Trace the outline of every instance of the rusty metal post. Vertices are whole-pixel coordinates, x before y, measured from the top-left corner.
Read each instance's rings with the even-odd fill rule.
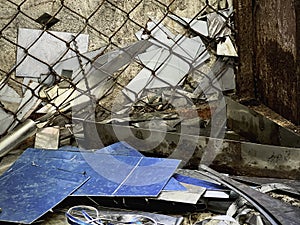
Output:
[[[300,5],[299,1],[289,0],[266,0],[262,1],[252,0],[241,1],[235,0],[237,34],[237,41],[240,58],[240,62],[237,77],[237,94],[241,97],[254,97],[258,99],[273,110],[297,125],[300,125],[300,39]]]
[[[297,33],[296,8],[295,0],[267,0],[263,1],[257,1],[257,5],[255,13],[256,44],[255,46],[257,79],[257,86],[261,101],[266,105],[281,115],[299,125],[299,119],[298,115],[299,107],[299,100],[298,96],[299,92],[299,78],[300,74],[297,71],[297,59],[299,56],[296,49],[298,40]]]
[[[252,10],[253,6],[252,5],[253,0],[246,0],[242,1],[238,0],[234,0],[235,18],[235,26],[237,30],[236,38],[236,42],[238,47],[239,61],[239,65],[238,67],[236,80],[237,86],[237,94],[242,98],[251,99],[255,97],[254,74],[253,62],[254,56],[253,41],[254,33],[254,29],[252,15],[253,17]]]
[[[299,125],[300,123],[300,1],[295,1],[296,22],[296,52],[297,56],[296,61],[296,66],[297,84],[297,96],[296,96],[298,108],[297,109],[297,116],[296,120],[297,120],[296,124]]]

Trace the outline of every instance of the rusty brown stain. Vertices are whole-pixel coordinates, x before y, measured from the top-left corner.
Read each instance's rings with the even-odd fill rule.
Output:
[[[233,1],[236,13],[235,14],[235,23],[237,31],[236,37],[235,37],[238,48],[238,52],[239,58],[238,67],[236,77],[237,94],[242,98],[250,98],[250,99],[255,97],[254,84],[253,68],[254,54],[254,42],[253,37],[254,33],[254,29],[252,17],[252,10],[253,6],[252,4],[253,0],[242,0],[244,1],[237,0]]]
[[[297,57],[296,50],[296,43],[297,39],[296,30],[296,15],[294,1],[290,0],[275,0],[268,0],[264,1],[258,1],[255,13],[256,45],[255,49],[256,61],[255,59],[256,69],[257,89],[260,100],[266,105],[284,117],[296,123],[299,123],[298,112],[298,101],[297,96],[299,93],[298,87],[299,73],[297,73],[297,66],[296,61]]]

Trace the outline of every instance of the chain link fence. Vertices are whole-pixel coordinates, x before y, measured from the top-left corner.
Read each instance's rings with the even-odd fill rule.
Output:
[[[154,128],[168,132],[182,132],[190,134],[201,134],[199,129],[209,127],[208,135],[213,134],[217,138],[220,132],[212,132],[212,115],[217,111],[224,92],[234,92],[235,88],[234,76],[236,53],[234,40],[235,32],[233,21],[234,11],[231,1],[217,0],[202,1],[188,0],[136,0],[132,1],[106,0],[73,1],[68,0],[0,0],[1,15],[0,52],[1,61],[0,70],[1,77],[0,90],[0,135],[5,136],[30,119],[34,121],[41,128],[51,127],[59,130],[59,146],[73,144],[84,138],[82,126],[76,127],[77,122],[94,121],[106,124],[128,125],[137,128]],[[45,147],[51,142],[49,138],[58,132],[52,129],[43,134],[48,138],[36,146]],[[184,130],[183,121],[190,121]]]

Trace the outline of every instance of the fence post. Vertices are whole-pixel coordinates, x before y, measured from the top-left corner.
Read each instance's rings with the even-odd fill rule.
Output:
[[[238,95],[242,97],[249,96],[254,96],[267,106],[294,123],[300,125],[300,39],[300,5],[299,1],[289,0],[267,0],[261,1],[255,0],[251,1],[247,0],[242,2],[242,1],[235,0],[236,15],[238,35],[237,41],[240,57],[240,61],[237,79]]]
[[[253,46],[254,29],[252,17],[252,0],[244,0],[242,1],[238,0],[234,0],[235,18],[235,26],[237,30],[236,41],[238,48],[239,60],[239,64],[236,76],[237,88],[237,93],[240,97],[245,98],[254,98],[255,96],[253,61],[254,57]]]

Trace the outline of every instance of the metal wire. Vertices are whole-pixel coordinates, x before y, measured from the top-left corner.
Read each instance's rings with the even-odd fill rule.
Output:
[[[203,72],[200,66],[195,66],[182,55],[174,51],[174,46],[179,45],[187,37],[201,37],[206,49],[197,56],[201,58],[207,49],[211,55],[215,56],[215,48],[220,38],[219,34],[226,29],[230,30],[232,39],[234,38],[233,11],[228,15],[221,10],[229,9],[232,5],[231,1],[213,0],[208,1],[182,0],[136,0],[132,1],[104,0],[75,1],[69,0],[44,0],[40,1],[28,0],[0,0],[1,17],[0,24],[0,73],[1,77],[0,90],[0,118],[1,122],[0,137],[6,134],[28,118],[35,120],[44,115],[39,110],[49,104],[53,106],[52,110],[56,111],[55,115],[64,118],[66,124],[72,124],[72,115],[70,111],[75,110],[73,101],[81,101],[85,96],[95,107],[95,112],[87,112],[76,106],[77,115],[84,111],[86,120],[90,118],[89,113],[96,114],[97,120],[105,119],[108,115],[117,114],[112,108],[119,104],[120,109],[124,108],[124,104],[118,99],[122,91],[130,93],[127,85],[138,73],[143,68],[151,69],[152,78],[148,80],[147,84],[152,83],[153,79],[164,84],[164,89],[168,89],[181,96],[186,97],[182,90],[192,93],[195,87],[188,82],[193,75],[197,72],[208,79],[209,87],[217,91],[222,92],[215,84],[208,71]],[[142,36],[151,37],[158,45],[163,46],[172,54],[160,61],[160,65],[154,69],[142,63],[135,57],[123,65],[116,66],[115,70],[111,68],[121,61],[117,57],[123,53],[134,55],[128,46],[138,42],[135,33],[142,30]],[[189,65],[189,71],[175,84],[157,75],[174,54]],[[192,24],[200,19],[206,21],[205,16],[210,13],[215,13],[224,19],[224,24],[220,31],[210,38],[192,29]],[[151,112],[170,109],[172,104],[154,104],[149,99],[149,95],[142,99],[141,94],[152,91],[143,89],[141,93],[133,93],[135,96],[134,100],[122,95],[127,102],[128,111],[132,112],[142,106]],[[67,58],[75,57],[79,66],[77,73],[77,79],[74,78],[75,70],[72,76],[68,78],[68,70],[63,70],[65,74],[57,72],[56,68]],[[168,45],[154,35],[153,31],[163,25],[175,35],[181,35],[173,40],[173,46]],[[87,78],[91,72],[98,73],[98,69],[105,78],[101,84],[105,87],[97,97],[93,91],[100,83],[90,83]],[[63,51],[53,60],[48,59],[47,51],[54,52],[56,42],[64,43]],[[99,62],[112,52],[122,50],[109,56],[108,61],[115,60],[109,68]],[[85,34],[89,35],[88,48],[84,50],[80,47],[82,43],[81,36]],[[170,15],[180,18],[190,18],[191,20],[184,25],[174,21],[169,17]],[[37,34],[32,30],[27,30],[27,37],[22,37],[19,29],[26,29],[41,30]],[[47,72],[38,76],[33,75],[40,67],[46,68]],[[84,52],[100,49],[94,57],[88,57]],[[48,96],[52,87],[58,87],[54,91],[60,93]],[[73,33],[68,38],[57,32],[68,32]],[[43,48],[40,43],[45,44],[53,42],[53,46]],[[52,118],[48,120],[48,124],[54,125],[58,122]],[[155,26],[149,28],[147,24],[150,21],[155,21]],[[55,100],[60,99],[65,91],[65,97],[56,105]],[[29,67],[32,74],[23,71]],[[214,57],[210,58],[210,65],[214,63]],[[218,74],[222,69],[216,73],[216,81],[220,78]],[[31,65],[23,65],[31,61]],[[225,57],[224,62],[229,58]],[[45,34],[47,38],[45,43]]]

